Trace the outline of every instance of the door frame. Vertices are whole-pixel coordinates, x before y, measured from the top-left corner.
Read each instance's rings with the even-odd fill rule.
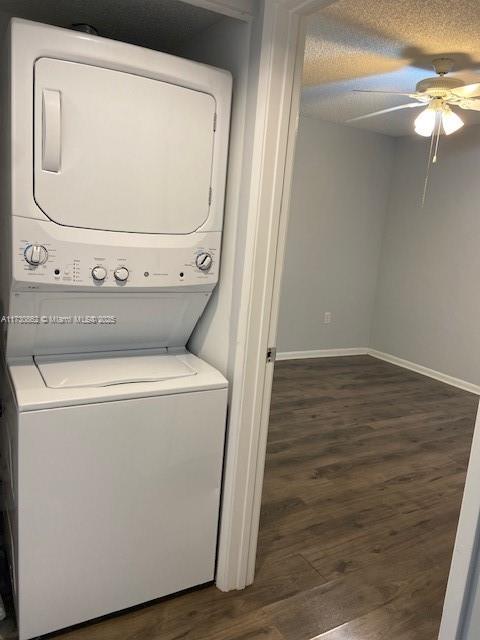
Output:
[[[255,80],[258,88],[256,97],[251,179],[248,188],[248,207],[244,273],[240,289],[240,313],[230,411],[218,553],[216,584],[223,591],[243,588],[253,582],[254,575],[274,363],[267,361],[267,348],[275,347],[281,282],[285,250],[297,125],[298,121],[306,20],[308,16],[335,2],[335,0],[260,0],[256,23],[261,25],[258,47],[258,66],[255,71]],[[480,420],[479,416],[473,443],[440,630],[439,640],[459,640],[470,587],[471,570],[480,540]]]
[[[463,497],[455,543],[445,597],[441,624],[439,634],[439,640],[463,640],[465,618],[470,604],[470,593],[474,587],[471,582],[475,566],[477,565],[480,551],[480,409],[478,409],[476,422]]]
[[[259,58],[248,81],[257,87],[254,108],[254,127],[250,182],[248,186],[248,206],[244,268],[240,291],[240,312],[230,408],[217,562],[216,585],[221,590],[241,589],[253,582],[257,542],[272,380],[274,363],[266,361],[267,347],[275,343],[281,277],[288,219],[288,209],[298,113],[305,38],[305,21],[307,16],[330,4],[336,0],[261,0],[256,23],[257,37],[252,46],[252,58]]]

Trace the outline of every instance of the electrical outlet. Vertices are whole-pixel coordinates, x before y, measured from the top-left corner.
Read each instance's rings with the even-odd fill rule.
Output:
[[[325,312],[324,315],[324,324],[328,324],[331,323],[332,319],[332,313],[330,312]]]

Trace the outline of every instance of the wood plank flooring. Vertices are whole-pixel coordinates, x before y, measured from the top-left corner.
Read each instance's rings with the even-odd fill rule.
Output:
[[[476,396],[366,356],[278,362],[275,372],[256,578],[254,585],[240,592],[222,593],[210,586],[54,635],[63,640],[317,640],[436,640],[478,401]]]

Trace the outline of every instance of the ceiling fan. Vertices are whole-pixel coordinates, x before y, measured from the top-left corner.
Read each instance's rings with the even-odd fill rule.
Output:
[[[400,110],[421,107],[425,107],[415,120],[414,124],[415,132],[420,135],[431,138],[427,170],[422,201],[422,207],[425,201],[431,163],[436,163],[440,137],[442,130],[446,135],[450,135],[464,126],[463,120],[451,107],[467,110],[480,111],[480,82],[467,85],[459,79],[445,76],[453,70],[454,62],[449,58],[438,58],[433,60],[432,64],[437,76],[424,79],[418,82],[413,93],[367,90],[353,90],[362,93],[373,93],[387,95],[407,96],[417,101],[384,109],[349,119],[349,123]]]
[[[374,93],[388,95],[407,96],[416,100],[416,102],[407,103],[352,118],[346,122],[353,122],[395,111],[411,108],[421,107],[427,105],[425,109],[415,120],[415,131],[419,134],[429,138],[439,127],[448,135],[460,129],[464,124],[460,117],[450,107],[454,106],[466,110],[480,111],[480,87],[480,82],[467,85],[459,79],[445,76],[453,69],[454,61],[448,58],[437,58],[431,62],[437,75],[417,82],[415,93],[400,92],[361,90],[353,90],[362,93]]]

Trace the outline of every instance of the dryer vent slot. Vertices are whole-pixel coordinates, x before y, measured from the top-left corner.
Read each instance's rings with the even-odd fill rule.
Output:
[[[89,34],[89,35],[93,35],[98,36],[99,34],[98,30],[94,27],[88,24],[84,23],[73,23],[71,26],[72,30],[73,30]]]

